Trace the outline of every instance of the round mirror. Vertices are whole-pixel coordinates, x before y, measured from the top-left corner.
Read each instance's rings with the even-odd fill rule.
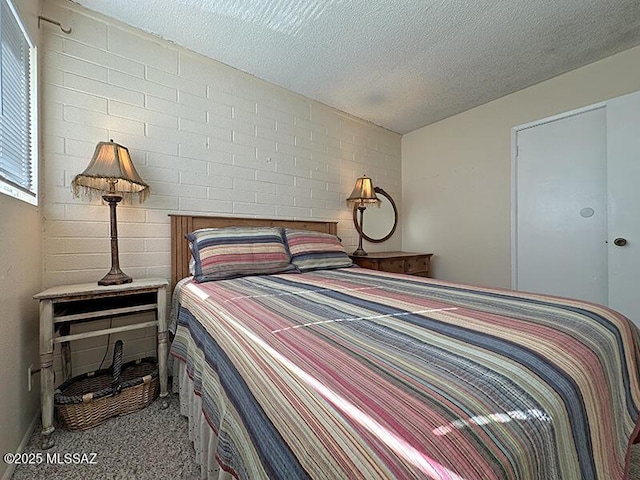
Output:
[[[358,208],[356,204],[353,209],[353,220],[357,231],[367,241],[373,243],[380,243],[389,239],[393,234],[397,226],[398,218],[398,213],[396,205],[391,196],[380,187],[373,187],[380,201],[379,207],[372,206],[367,208],[363,216],[364,229],[361,228],[358,218]]]

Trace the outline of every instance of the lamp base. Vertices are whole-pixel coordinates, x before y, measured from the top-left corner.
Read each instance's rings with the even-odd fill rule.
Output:
[[[359,247],[359,248],[355,250],[352,254],[352,256],[367,256],[368,254],[365,250]]]
[[[98,285],[117,285],[124,284],[132,282],[132,278],[127,275],[119,270],[117,271],[111,271],[105,275],[102,279],[98,281]]]
[[[119,266],[118,241],[117,230],[117,223],[116,208],[118,203],[123,199],[121,195],[110,193],[102,196],[102,198],[109,204],[110,210],[110,220],[111,240],[110,244],[111,248],[111,269],[102,279],[98,281],[98,285],[118,285],[132,282],[132,278],[122,272]]]

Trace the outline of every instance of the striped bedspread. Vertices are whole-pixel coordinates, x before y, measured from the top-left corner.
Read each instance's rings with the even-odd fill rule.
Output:
[[[377,272],[358,267],[309,273],[256,276],[198,284],[188,280],[180,283],[174,296],[175,334],[170,354],[184,361],[197,394],[201,396],[207,421],[219,437],[216,456],[223,469],[242,479],[358,479],[416,478],[465,480],[488,479],[591,479],[610,480],[626,478],[629,448],[638,431],[640,398],[637,329],[630,321],[605,307],[569,300],[453,284],[435,280]]]

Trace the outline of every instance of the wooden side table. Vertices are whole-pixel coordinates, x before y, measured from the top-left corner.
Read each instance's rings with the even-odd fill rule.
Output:
[[[429,277],[429,272],[430,260],[433,254],[431,253],[412,253],[406,252],[394,251],[392,252],[372,252],[365,256],[350,256],[353,262],[362,267],[375,270],[396,273],[403,273],[418,276]]]
[[[168,339],[166,313],[166,292],[168,284],[167,280],[160,278],[136,279],[131,283],[120,285],[100,286],[96,283],[57,286],[48,289],[34,296],[40,303],[40,351],[42,430],[41,445],[44,450],[53,446],[54,381],[53,362],[54,343],[62,343],[62,360],[64,381],[71,377],[70,350],[69,341],[157,326],[157,350],[161,399],[167,397],[167,367]],[[70,335],[69,330],[72,323],[87,322],[103,318],[135,314],[150,311],[155,312],[156,319],[152,321],[140,322],[129,325],[90,331]],[[54,337],[56,329],[60,331],[59,335]],[[163,408],[169,405],[165,399]]]

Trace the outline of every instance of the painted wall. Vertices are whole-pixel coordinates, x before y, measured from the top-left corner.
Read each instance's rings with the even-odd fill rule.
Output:
[[[628,50],[405,135],[402,139],[403,246],[405,250],[434,252],[433,274],[441,279],[503,287],[511,287],[510,233],[511,195],[511,131],[512,127],[632,92],[640,89],[640,46]]]
[[[96,281],[110,269],[108,208],[99,201],[90,202],[72,197],[71,180],[87,166],[97,142],[111,139],[128,147],[139,174],[151,185],[151,196],[144,205],[118,206],[118,226],[121,269],[131,277],[170,276],[169,212],[330,220],[339,220],[338,232],[349,252],[357,246],[356,234],[346,202],[357,177],[365,173],[400,202],[400,136],[347,115],[68,2],[46,0],[42,14],[74,29],[70,36],[49,25],[43,28],[44,248],[44,285]],[[106,338],[99,338],[72,346],[74,373],[97,367],[105,354]],[[141,356],[154,350],[153,334],[123,334],[125,356]],[[375,247],[382,249],[401,247],[399,231],[390,242]]]
[[[17,451],[39,407],[39,389],[37,385],[38,376],[32,377],[36,383],[32,392],[28,391],[27,370],[32,363],[36,369],[39,364],[38,347],[38,304],[32,297],[40,291],[42,274],[41,243],[42,233],[39,208],[0,193],[0,293],[0,302],[2,310],[0,314],[0,377],[2,384],[0,395],[0,453]],[[37,18],[41,2],[37,0],[23,0],[15,3],[34,41],[38,43]],[[9,466],[0,461],[0,478],[10,474]]]

